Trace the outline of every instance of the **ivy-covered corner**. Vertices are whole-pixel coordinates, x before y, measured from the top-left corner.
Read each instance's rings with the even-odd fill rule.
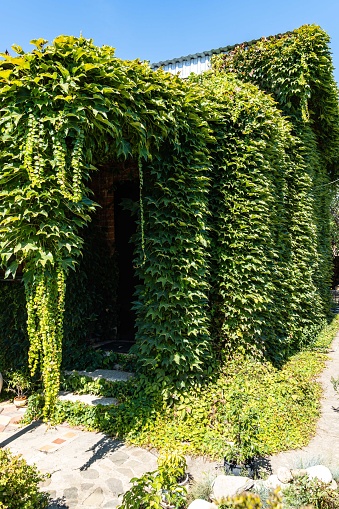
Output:
[[[29,362],[32,372],[41,369],[46,395],[45,418],[49,416],[56,400],[59,384],[66,275],[80,257],[83,244],[81,231],[91,219],[95,208],[88,186],[91,172],[101,165],[117,160],[129,159],[138,162],[140,182],[140,200],[138,210],[138,246],[135,263],[142,285],[138,290],[137,315],[137,341],[141,366],[162,381],[178,379],[179,385],[186,376],[194,378],[207,362],[210,351],[207,329],[207,235],[206,230],[208,167],[209,163],[206,142],[209,132],[197,99],[199,92],[180,80],[161,71],[154,73],[146,63],[121,61],[115,58],[113,49],[106,46],[98,48],[88,39],[60,36],[49,47],[43,39],[32,41],[36,49],[31,53],[26,53],[18,46],[12,47],[19,56],[2,55],[0,75],[1,119],[1,173],[0,180],[1,260],[7,276],[15,274],[19,265],[24,266],[28,332],[30,343]]]
[[[235,46],[227,53],[213,57],[213,68],[218,84],[215,88],[220,98],[220,107],[225,109],[224,123],[217,122],[214,129],[217,134],[214,162],[219,162],[215,170],[220,178],[214,182],[212,194],[213,217],[220,219],[211,226],[215,257],[212,274],[212,309],[216,319],[217,332],[224,342],[233,339],[236,344],[243,342],[262,345],[271,358],[281,359],[310,340],[315,329],[330,312],[330,289],[333,267],[332,260],[329,210],[331,197],[337,188],[331,182],[337,180],[339,138],[338,91],[333,75],[333,68],[329,46],[329,37],[319,26],[305,25],[291,32]],[[215,94],[213,86],[208,85],[209,93],[212,99]],[[219,85],[222,81],[234,84],[227,88]],[[208,83],[207,75],[202,81]],[[222,147],[228,146],[227,153]]]

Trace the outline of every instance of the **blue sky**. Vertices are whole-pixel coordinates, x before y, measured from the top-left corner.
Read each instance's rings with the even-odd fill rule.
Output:
[[[317,24],[328,32],[332,40],[331,45],[337,82],[339,79],[339,0],[180,0],[41,0],[18,0],[14,2],[2,0],[1,5],[1,22],[0,51],[9,50],[13,43],[21,45],[26,51],[30,50],[29,40],[42,37],[51,41],[58,35],[63,34],[78,36],[81,31],[84,37],[93,38],[97,45],[107,44],[116,48],[116,55],[121,58],[157,61],[250,40],[291,30],[305,24]]]

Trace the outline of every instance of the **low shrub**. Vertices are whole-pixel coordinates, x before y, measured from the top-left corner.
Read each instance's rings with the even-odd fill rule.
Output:
[[[261,509],[264,507],[271,509],[283,509],[282,498],[279,489],[276,489],[273,493],[265,502],[262,502],[259,496],[255,494],[251,493],[245,493],[231,497],[218,506],[219,509]]]
[[[182,508],[186,506],[186,496],[187,492],[185,487],[178,485],[178,479],[181,478],[186,468],[186,460],[184,456],[176,451],[171,451],[159,456],[158,461],[158,470],[153,472],[148,472],[139,478],[133,478],[131,481],[132,485],[131,489],[124,494],[122,503],[118,509],[148,509],[151,507],[154,509],[161,509],[166,506],[178,509]]]
[[[38,486],[39,482],[45,480],[46,476],[39,473],[37,469],[34,465],[28,465],[22,457],[13,455],[8,449],[0,449],[0,509],[43,509],[48,506],[49,498],[47,494],[40,492]]]
[[[329,485],[316,478],[310,479],[307,475],[295,478],[292,484],[283,491],[284,508],[289,509],[298,509],[305,506],[310,506],[316,509],[338,509],[339,505],[339,494],[337,490],[333,490]]]

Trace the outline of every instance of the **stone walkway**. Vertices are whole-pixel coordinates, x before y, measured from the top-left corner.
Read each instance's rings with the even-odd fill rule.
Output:
[[[294,450],[278,454],[269,458],[273,471],[282,466],[290,468],[295,468],[299,466],[320,463],[339,468],[339,394],[335,391],[331,382],[331,377],[338,380],[339,374],[339,331],[332,343],[329,354],[329,360],[326,362],[326,366],[319,378],[323,388],[323,396],[321,402],[321,415],[317,425],[316,433],[314,437],[310,442],[308,446],[298,450]]]
[[[76,428],[72,428],[66,424],[50,427],[38,421],[24,427],[20,427],[19,422],[24,412],[23,408],[18,410],[12,403],[5,402],[0,405],[0,447],[6,447],[16,454],[22,454],[29,464],[36,464],[40,472],[52,474],[50,478],[43,484],[42,489],[49,492],[53,500],[48,509],[84,509],[115,508],[121,501],[121,495],[130,488],[130,479],[140,476],[147,471],[155,470],[157,466],[157,458],[154,452],[135,447],[127,446],[124,442],[112,439],[101,433],[84,431]],[[196,479],[202,476],[204,472],[215,471],[217,464],[212,462],[208,462],[201,458],[188,458],[188,471]],[[92,404],[98,404],[98,396],[92,396]]]

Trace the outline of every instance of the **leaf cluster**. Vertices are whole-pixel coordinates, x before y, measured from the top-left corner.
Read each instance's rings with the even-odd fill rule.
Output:
[[[40,474],[34,465],[28,465],[22,457],[13,455],[8,449],[0,449],[0,507],[3,509],[42,509],[48,507],[49,498],[47,494],[39,490],[39,483],[45,480],[47,476]]]
[[[339,504],[339,492],[317,478],[311,479],[306,475],[296,478],[291,485],[283,491],[283,495],[284,507],[291,509],[296,509],[305,506],[310,506],[316,509],[335,509]]]

